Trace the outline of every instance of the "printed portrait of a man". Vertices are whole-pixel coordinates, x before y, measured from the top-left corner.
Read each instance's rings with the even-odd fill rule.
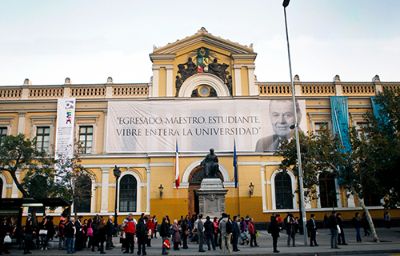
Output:
[[[284,140],[289,140],[294,134],[295,116],[293,110],[293,105],[292,100],[271,100],[269,104],[269,113],[270,121],[272,126],[273,134],[259,139],[257,142],[255,151],[258,152],[272,151],[276,151]],[[301,120],[301,111],[298,103],[296,100],[296,107],[298,119],[299,124]]]

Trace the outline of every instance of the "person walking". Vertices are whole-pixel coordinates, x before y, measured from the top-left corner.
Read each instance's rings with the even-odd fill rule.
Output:
[[[354,228],[356,229],[356,241],[358,242],[362,242],[360,231],[361,227],[361,218],[358,212],[356,212],[355,215],[352,220]]]
[[[249,244],[248,231],[248,222],[249,220],[246,216],[246,221],[242,216],[240,222],[240,227],[241,235],[240,233],[241,242],[240,244],[242,245]]]
[[[232,223],[230,222],[227,214],[223,213],[222,216],[222,218],[219,223],[219,228],[221,236],[221,246],[223,253],[224,254],[229,253],[231,252],[230,241],[231,234],[232,230]]]
[[[11,245],[11,236],[10,236],[12,229],[10,221],[5,217],[3,217],[1,222],[0,225],[0,255],[4,254],[2,253],[9,254],[10,254],[9,250],[8,249],[9,245]]]
[[[151,247],[151,239],[153,238],[155,230],[155,225],[154,221],[152,217],[150,217],[146,224],[148,232],[147,247]]]
[[[59,240],[58,249],[60,250],[64,250],[65,248],[65,237],[64,232],[66,221],[66,219],[62,216],[61,215],[60,220],[58,226],[58,236]]]
[[[337,213],[336,218],[337,216],[337,223],[339,228],[338,241],[338,245],[348,245],[345,240],[345,237],[343,225],[343,219],[341,213]]]
[[[174,250],[179,250],[179,246],[181,242],[180,228],[178,224],[178,221],[175,219],[171,228],[172,235],[173,247]]]
[[[99,248],[100,254],[105,254],[104,248],[104,244],[106,240],[107,233],[106,226],[106,220],[102,218],[101,217],[100,223],[97,228],[98,228],[98,238]]]
[[[211,246],[214,251],[216,250],[216,248],[214,238],[214,228],[213,221],[212,223],[209,216],[207,216],[204,225],[204,232],[206,243],[209,251],[210,249],[211,251]]]
[[[188,249],[187,238],[188,240],[189,230],[188,224],[189,218],[187,214],[186,217],[182,220],[180,224],[181,230],[181,234],[183,246],[181,247],[184,249]]]
[[[79,251],[82,250],[83,246],[83,227],[81,221],[82,217],[80,216],[76,219],[75,224],[76,233],[75,236],[75,251]]]
[[[65,234],[66,242],[67,254],[71,254],[75,253],[75,237],[76,231],[75,222],[75,218],[71,216],[68,222],[65,227]]]
[[[214,233],[214,243],[216,247],[219,246],[220,246],[219,239],[219,232],[220,234],[219,227],[219,222],[217,217],[214,217],[213,223]]]
[[[199,213],[198,218],[195,223],[195,227],[197,231],[199,247],[199,252],[205,252],[204,248],[203,250],[204,240],[204,224],[202,220],[203,215]]]
[[[310,239],[310,245],[311,247],[316,246],[318,246],[318,244],[316,240],[316,236],[317,228],[315,219],[315,215],[313,214],[311,214],[309,221],[307,223],[307,229],[309,233]]]
[[[169,244],[169,238],[170,234],[169,223],[166,217],[164,217],[160,226],[160,235],[162,239],[162,255],[166,255],[168,254],[167,249],[168,249],[166,245]]]
[[[136,235],[137,239],[138,247],[137,255],[146,255],[146,248],[147,238],[148,232],[146,224],[144,223],[144,219],[142,218],[140,218],[136,226]]]
[[[337,212],[333,211],[332,212],[328,219],[328,226],[330,230],[331,236],[331,248],[334,249],[339,249],[338,245],[337,247],[338,233],[338,225],[337,220],[336,213]]]
[[[133,253],[134,251],[134,236],[136,232],[136,225],[134,221],[131,212],[126,219],[124,221],[124,231],[126,238],[125,245],[126,245],[124,253]]]
[[[112,243],[112,238],[114,233],[114,229],[113,216],[110,215],[108,218],[106,225],[106,250],[110,250],[114,248],[113,241]]]
[[[240,223],[238,221],[238,217],[236,216],[233,217],[232,226],[232,243],[233,251],[236,252],[241,251],[238,248],[238,242],[240,234]]]
[[[249,222],[248,223],[248,229],[250,236],[250,247],[258,247],[257,240],[256,238],[257,232],[253,218],[250,218]]]
[[[40,246],[41,250],[47,250],[47,246],[48,240],[47,241],[48,227],[47,222],[48,220],[46,216],[44,216],[43,219],[39,225],[39,230]]]
[[[290,212],[287,217],[285,219],[285,224],[286,232],[288,237],[287,238],[287,246],[290,247],[290,243],[292,240],[293,247],[295,247],[295,243],[296,225],[295,220],[292,214]]]
[[[268,233],[270,233],[273,239],[273,251],[274,253],[278,253],[280,252],[277,248],[277,244],[280,231],[280,224],[279,224],[276,216],[274,215],[276,214],[272,214],[270,221],[270,223],[268,229]]]
[[[93,253],[95,251],[95,247],[97,247],[99,250],[99,234],[100,216],[98,215],[96,215],[93,220],[92,224],[93,236],[91,249]]]

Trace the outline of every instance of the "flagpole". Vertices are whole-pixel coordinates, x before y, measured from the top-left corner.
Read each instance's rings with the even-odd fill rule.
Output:
[[[238,214],[236,215],[240,216],[240,193],[238,183],[238,174],[237,159],[236,142],[234,138],[234,145],[233,158],[234,176],[234,183],[237,194],[238,212]]]

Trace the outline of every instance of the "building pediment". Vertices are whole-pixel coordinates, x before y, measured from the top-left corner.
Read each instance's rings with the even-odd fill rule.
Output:
[[[176,41],[177,42],[167,44],[167,45],[160,47],[154,47],[153,53],[150,54],[150,57],[153,61],[155,57],[157,59],[163,58],[166,59],[172,58],[186,49],[192,48],[194,45],[203,44],[206,46],[211,46],[220,49],[221,51],[228,52],[232,55],[254,55],[254,59],[256,55],[251,45],[247,46],[216,36],[215,36],[208,32],[205,28],[201,28],[198,32],[193,35],[184,38]]]

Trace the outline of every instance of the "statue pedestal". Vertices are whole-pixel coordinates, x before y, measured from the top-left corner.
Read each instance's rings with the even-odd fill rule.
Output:
[[[210,216],[211,218],[216,217],[220,217],[223,212],[225,212],[225,196],[228,190],[223,188],[222,181],[218,178],[206,178],[202,180],[200,189],[197,192],[199,199],[199,213],[203,214],[203,217]]]

